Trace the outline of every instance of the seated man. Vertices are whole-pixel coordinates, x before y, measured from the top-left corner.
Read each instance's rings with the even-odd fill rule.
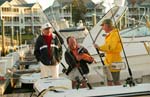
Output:
[[[88,69],[87,63],[92,63],[94,60],[90,55],[87,50],[87,49],[79,45],[76,40],[75,37],[71,36],[67,38],[68,49],[67,50],[65,53],[65,59],[67,63],[69,66],[66,73],[68,76],[70,80],[71,78],[72,82],[72,86],[73,88],[77,87],[77,85],[82,88],[85,88],[86,86],[86,80],[84,78],[89,72],[89,67]]]

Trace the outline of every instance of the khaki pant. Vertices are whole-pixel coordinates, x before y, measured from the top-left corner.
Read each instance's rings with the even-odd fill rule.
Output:
[[[72,88],[75,89],[77,85],[78,84],[79,84],[77,81],[77,77],[78,79],[81,83],[79,87],[80,88],[85,88],[86,86],[86,82],[83,78],[83,77],[79,71],[78,68],[74,68],[68,75],[68,77],[71,81],[72,79]],[[88,77],[86,76],[88,75],[84,74],[85,77]]]
[[[78,79],[80,80],[84,79],[83,78],[78,69],[79,68],[76,68],[72,69],[72,71],[68,74],[68,78],[73,81],[76,81],[76,77],[80,78]]]
[[[113,78],[111,73],[108,67],[109,66],[104,66],[103,68],[103,72],[107,79],[107,80],[112,81],[113,81]]]
[[[58,78],[59,78],[59,64],[52,66],[48,66],[44,65],[40,62],[41,76],[41,78],[47,77]]]
[[[71,81],[76,81],[77,76],[79,79],[79,80],[83,80],[83,77],[79,71],[78,68],[76,68],[72,69],[72,70],[68,75],[68,79],[73,80]],[[83,74],[85,75],[83,76],[87,78],[87,74]]]

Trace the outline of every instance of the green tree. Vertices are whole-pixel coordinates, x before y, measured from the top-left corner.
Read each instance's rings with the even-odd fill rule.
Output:
[[[73,0],[72,3],[72,18],[76,25],[79,21],[79,20],[83,20],[81,21],[85,22],[85,16],[84,15],[86,14],[87,10],[85,5],[83,1],[84,0]]]

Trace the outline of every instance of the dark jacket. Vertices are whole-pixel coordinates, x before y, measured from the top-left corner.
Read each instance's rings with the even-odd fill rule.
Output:
[[[88,74],[89,73],[89,69],[87,64],[91,64],[93,62],[89,62],[84,60],[77,61],[75,57],[72,52],[68,49],[65,53],[65,59],[67,64],[69,65],[66,73],[68,75],[72,70],[72,69],[76,67],[76,64],[80,63],[78,64],[80,64],[80,68],[81,68],[83,74]],[[86,48],[85,48],[81,46],[78,48],[78,52],[79,54],[84,53],[89,54]]]
[[[60,42],[58,38],[54,33],[52,37],[53,37],[51,44],[51,54],[49,58],[48,51],[48,47],[45,41],[44,40],[43,35],[39,35],[39,36],[36,41],[35,45],[34,54],[37,60],[37,61],[41,61],[44,65],[56,65],[56,62],[59,62],[61,60],[62,56],[62,47]]]

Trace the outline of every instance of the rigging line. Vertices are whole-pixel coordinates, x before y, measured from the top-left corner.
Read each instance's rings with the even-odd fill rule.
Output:
[[[50,9],[51,7],[52,16],[55,21],[56,21],[56,19],[54,15],[53,7],[51,5]],[[50,13],[50,10],[49,11]]]
[[[49,12],[49,13],[52,12],[52,16],[53,18],[52,17],[54,25],[56,26],[58,30],[60,30],[55,16],[54,14],[53,7],[51,5]],[[50,10],[51,10],[51,11],[50,12]]]
[[[56,21],[56,18],[54,16],[53,8],[50,9],[52,10],[52,14],[53,14],[54,21],[55,22],[58,29],[57,29],[57,32],[61,33],[61,35],[66,39],[66,36],[60,32],[61,29],[60,29],[60,26],[58,25],[58,21]],[[63,15],[63,18],[64,18],[64,15]],[[47,16],[48,19],[48,16]],[[50,21],[50,20],[47,20]],[[64,13],[63,14],[64,14]],[[55,29],[56,29],[56,28]],[[56,31],[56,30],[55,31]]]
[[[98,37],[102,31],[102,27],[97,34],[93,42],[94,43],[95,43]],[[102,19],[106,17],[107,15],[107,13],[108,15],[111,10],[109,10],[102,18]],[[112,13],[111,19],[113,16],[114,15],[118,12],[116,11],[113,15]],[[118,8],[117,10],[119,10]]]
[[[93,38],[93,43],[95,43],[99,35],[102,31],[102,27],[97,34],[95,38],[94,40]],[[104,15],[103,16],[102,18],[103,18],[112,10],[110,10]],[[81,15],[84,20],[85,20],[84,14],[82,12],[81,14],[83,15]],[[77,4],[79,12],[80,11],[79,7],[80,8],[78,1]],[[117,10],[113,15],[112,13],[111,19],[112,17],[116,12],[117,14]],[[83,1],[81,0],[82,2],[83,4]],[[86,23],[85,24],[86,26]],[[90,32],[90,31],[89,30],[89,32]]]
[[[128,18],[127,19],[137,22],[141,24],[147,24],[145,23],[140,20],[141,21],[137,20],[133,19],[135,18],[126,17]],[[127,18],[124,16],[122,17],[124,17]]]
[[[93,41],[93,43],[95,43],[98,37],[102,31],[102,27],[100,30]],[[90,32],[89,31],[89,33],[90,33]]]
[[[95,48],[98,54],[103,65],[104,67],[105,64],[101,56],[101,54],[97,48]],[[89,30],[89,34],[94,44],[94,40]]]
[[[145,9],[144,12],[140,20],[141,21],[142,21],[146,13]],[[139,26],[141,23],[140,21]]]
[[[95,48],[97,52],[97,54],[98,54],[101,61],[103,65],[104,67],[105,65],[105,64],[102,58],[101,54],[97,48]],[[89,34],[92,40],[93,44],[94,44],[97,38],[96,39],[94,40],[90,31],[89,30]],[[102,27],[99,32],[100,33],[102,31]],[[99,34],[97,34],[97,37],[98,37]],[[107,15],[105,13],[105,15],[103,17]],[[109,13],[111,11],[110,9]],[[113,18],[113,13],[112,16]],[[85,18],[84,16],[83,18]],[[79,6],[79,5],[78,4],[78,6]],[[85,25],[86,25],[86,24],[85,23]]]
[[[126,55],[125,50],[123,46],[123,44],[121,40],[121,37],[118,30],[117,30],[120,41],[122,49],[123,49],[123,52],[127,65],[130,77],[129,79],[128,77],[126,81],[130,81],[130,83],[126,82],[131,86],[135,86],[135,83],[133,82],[133,78],[131,69],[129,65],[128,60]],[[116,28],[118,28],[118,27],[116,23],[115,18],[113,16],[114,23]],[[109,2],[109,6],[112,6],[110,4]],[[112,13],[112,10],[111,11]]]

